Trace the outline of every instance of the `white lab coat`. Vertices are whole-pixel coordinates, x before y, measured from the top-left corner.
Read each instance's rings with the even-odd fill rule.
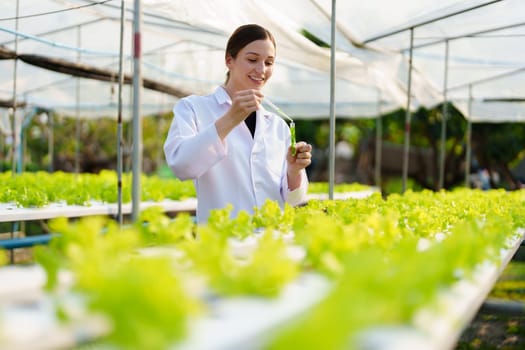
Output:
[[[193,179],[196,187],[198,201],[197,208],[197,222],[202,223],[207,222],[210,210],[224,207],[229,204],[233,205],[232,216],[236,216],[241,209],[253,214],[254,207],[260,207],[268,199],[277,201],[282,208],[285,202],[296,205],[306,201],[308,182],[305,170],[302,170],[301,186],[293,191],[288,190],[286,171],[286,156],[290,141],[290,131],[288,125],[279,117],[261,108],[256,114],[256,130],[253,139],[246,123],[240,123],[226,137],[224,143],[219,138],[214,122],[228,111],[231,106],[231,99],[223,87],[218,87],[213,94],[205,96],[192,95],[180,100],[174,107],[174,117],[164,147],[167,164],[180,180]]]

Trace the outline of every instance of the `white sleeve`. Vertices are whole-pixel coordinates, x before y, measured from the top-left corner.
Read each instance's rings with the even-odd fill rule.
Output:
[[[214,123],[204,126],[200,131],[197,119],[198,118],[190,101],[186,99],[181,99],[174,108],[174,116],[164,146],[164,151],[167,164],[178,178],[182,180],[190,179],[194,179],[200,176],[225,156],[227,151],[226,146],[220,139]]]
[[[301,169],[301,183],[299,187],[292,191],[289,190],[287,180],[287,176],[284,176],[284,198],[286,202],[293,206],[296,206],[307,202],[307,195],[309,182],[306,173],[305,169]]]

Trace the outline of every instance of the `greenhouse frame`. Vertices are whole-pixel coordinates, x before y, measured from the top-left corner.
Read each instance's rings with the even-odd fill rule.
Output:
[[[28,239],[2,241],[0,248],[34,247],[40,265],[0,267],[0,295],[0,347],[55,349],[102,343],[102,348],[139,348],[146,346],[175,349],[286,349],[291,344],[312,348],[395,350],[400,349],[451,350],[505,268],[523,246],[525,219],[520,209],[525,203],[524,191],[444,191],[447,106],[453,105],[467,120],[465,164],[471,164],[471,132],[473,123],[523,123],[525,119],[525,0],[369,0],[365,1],[305,0],[10,0],[0,2],[0,145],[10,147],[13,174],[23,172],[23,134],[35,118],[47,118],[51,113],[78,120],[111,119],[118,125],[116,174],[102,174],[119,184],[117,203],[106,203],[102,198],[88,198],[89,205],[70,204],[68,198],[59,198],[59,204],[38,197],[45,207],[23,208],[20,202],[0,203],[0,223],[18,227],[18,222],[34,220],[50,221],[54,233]],[[228,208],[217,212],[208,225],[199,226],[191,219],[197,202],[187,191],[172,198],[145,199],[142,169],[142,118],[171,112],[178,100],[191,94],[209,94],[225,80],[224,47],[232,30],[245,23],[259,23],[275,35],[277,57],[271,82],[265,88],[264,95],[296,120],[330,120],[327,193],[311,193],[307,204],[278,211],[270,203],[252,216],[228,219]],[[335,121],[365,119],[376,122],[375,181],[381,183],[382,116],[400,109],[405,112],[402,175],[404,194],[382,198],[379,188],[335,193]],[[407,192],[412,114],[422,107],[428,109],[442,106],[438,191]],[[132,123],[132,173],[122,173],[122,122]],[[389,313],[378,292],[383,281],[408,288],[406,293],[390,289],[383,291],[397,303]],[[331,332],[317,344],[311,337],[318,328]],[[372,296],[353,288],[354,284],[369,286]],[[131,191],[131,201],[124,203],[122,186]],[[249,270],[257,261],[269,269]],[[346,303],[346,293],[363,305]],[[118,225],[95,217],[115,217]],[[342,327],[324,325],[330,317]],[[17,331],[27,323],[26,339]],[[27,311],[20,306],[32,302],[35,308]],[[161,273],[176,270],[174,280]],[[470,169],[465,169],[465,185],[469,184]],[[427,267],[426,274],[416,269],[418,263]],[[67,314],[69,323],[61,324],[59,318]],[[162,300],[173,314],[163,313]],[[121,299],[130,309],[117,308]],[[33,192],[24,190],[28,203]],[[222,271],[225,265],[238,275]],[[156,187],[169,186],[153,180]],[[126,215],[131,225],[122,225]],[[146,317],[146,306],[154,310]]]

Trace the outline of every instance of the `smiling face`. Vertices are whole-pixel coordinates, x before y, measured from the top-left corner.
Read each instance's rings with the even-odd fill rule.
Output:
[[[226,57],[226,64],[229,70],[229,78],[226,84],[228,91],[233,92],[248,89],[261,89],[272,75],[275,58],[275,47],[273,43],[269,38],[262,40],[256,40],[251,42],[241,49],[235,57],[228,55]]]

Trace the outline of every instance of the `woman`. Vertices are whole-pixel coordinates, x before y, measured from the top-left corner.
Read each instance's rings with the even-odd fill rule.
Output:
[[[237,28],[228,41],[225,54],[225,62],[228,70],[226,82],[217,88],[213,94],[205,96],[192,95],[180,100],[174,108],[174,117],[164,147],[167,163],[179,179],[194,179],[198,198],[197,219],[199,223],[207,222],[210,209],[223,208],[229,204],[233,205],[232,217],[242,210],[253,213],[255,207],[260,207],[268,199],[277,201],[283,207],[285,201],[294,206],[305,201],[308,184],[305,168],[311,163],[311,145],[301,141],[296,144],[296,152],[293,156],[290,147],[290,131],[288,125],[278,116],[265,110],[262,105],[264,96],[261,90],[271,77],[276,54],[275,40],[269,31],[253,23]]]

